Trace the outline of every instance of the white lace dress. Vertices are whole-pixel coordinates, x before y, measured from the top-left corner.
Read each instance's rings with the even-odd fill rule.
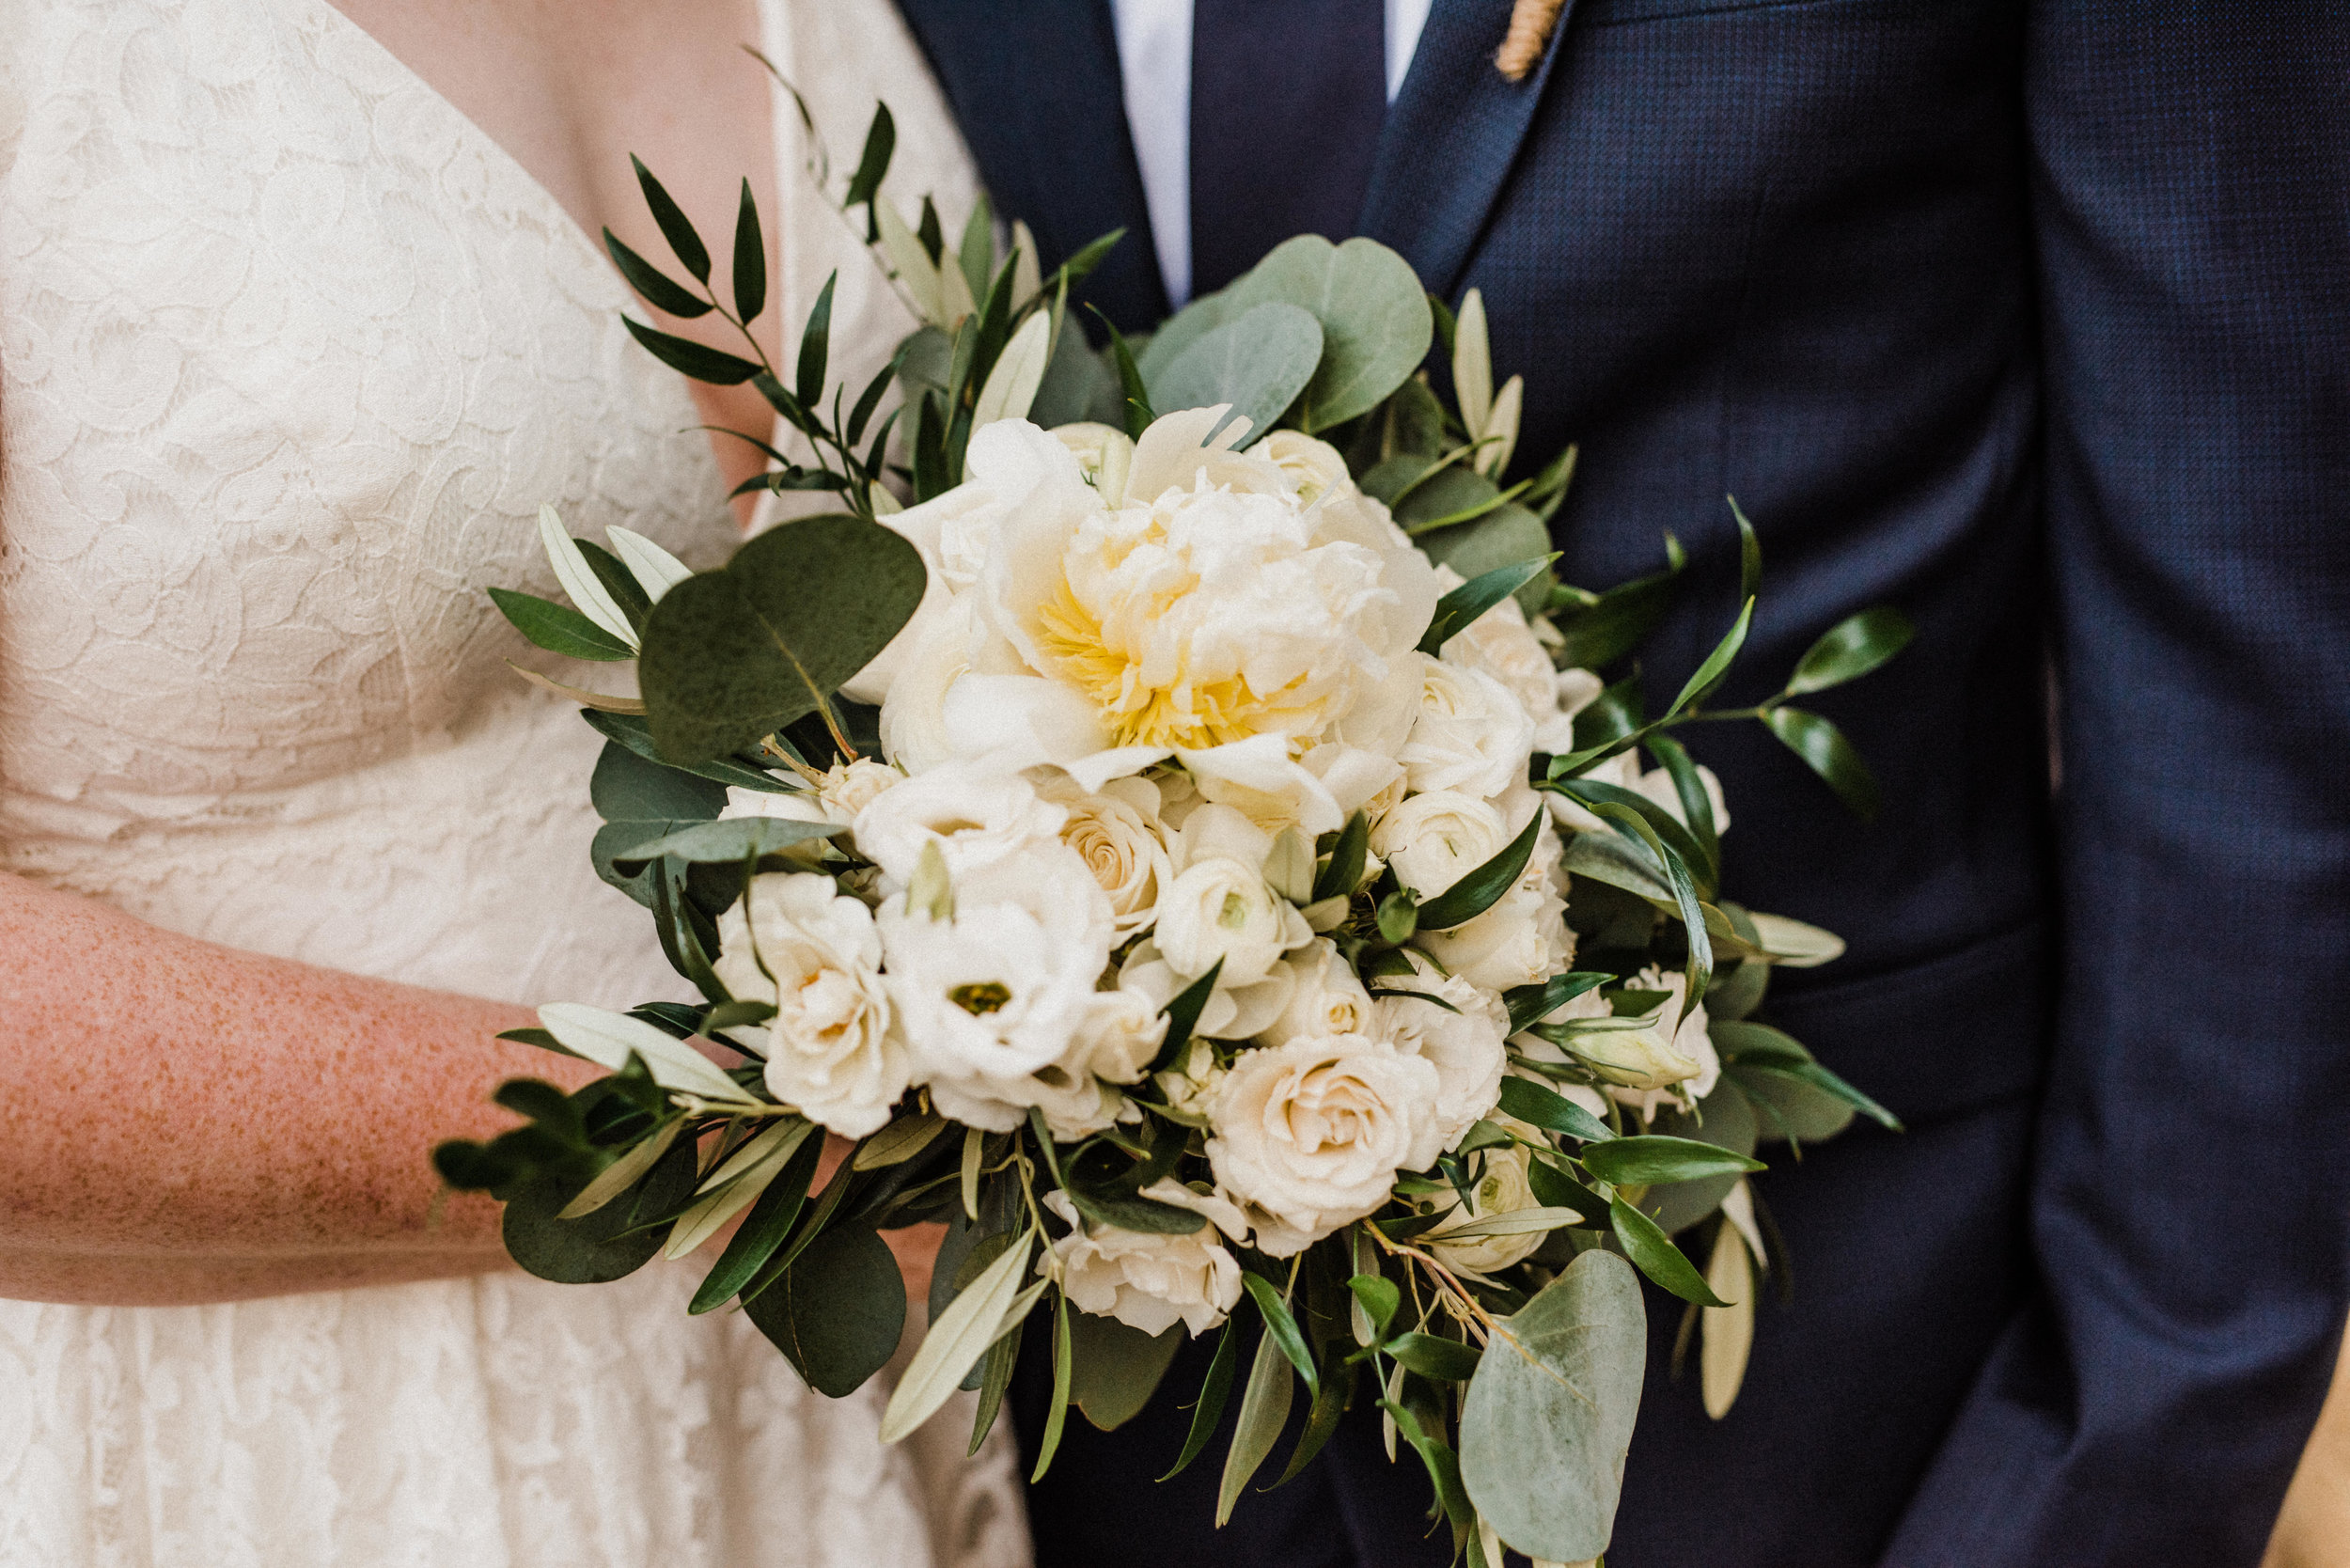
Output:
[[[524,690],[500,661],[522,651],[480,592],[487,583],[551,588],[531,520],[551,500],[582,535],[623,523],[707,565],[730,542],[721,482],[684,386],[625,337],[626,291],[593,242],[487,136],[323,0],[0,0],[0,865],[175,930],[248,949],[491,997],[627,1002],[678,994],[639,910],[588,870],[587,775],[598,743],[570,709]],[[808,1392],[746,1320],[682,1311],[697,1269],[651,1267],[618,1286],[566,1289],[511,1275],[180,1309],[0,1304],[0,1563],[9,1568],[425,1568],[1015,1565],[1027,1560],[1019,1497],[1003,1444],[966,1466],[951,1412],[903,1449],[878,1444],[879,1388],[838,1403]],[[761,41],[852,154],[878,93],[901,125],[900,189],[967,205],[971,177],[942,104],[886,0],[769,0]],[[852,368],[878,366],[905,320],[805,180],[798,116],[777,114],[787,321],[804,312],[826,268],[843,268],[835,339]]]

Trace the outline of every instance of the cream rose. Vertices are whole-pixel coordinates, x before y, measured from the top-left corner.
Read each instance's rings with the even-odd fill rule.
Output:
[[[1423,902],[1440,894],[1505,848],[1511,837],[1501,812],[1485,801],[1460,792],[1442,790],[1409,796],[1381,818],[1371,832],[1370,846],[1394,870],[1399,881]]]
[[[1419,1107],[1435,1098],[1439,1079],[1434,1064],[1365,1036],[1345,1034],[1241,1052],[1214,1099],[1207,1152],[1220,1190],[1235,1201],[1271,1216],[1274,1227],[1258,1226],[1257,1246],[1273,1256],[1288,1256],[1381,1206],[1412,1152]]]
[[[1319,938],[1282,960],[1294,980],[1290,998],[1277,1018],[1258,1037],[1263,1044],[1279,1045],[1292,1039],[1373,1033],[1374,1004],[1361,981],[1329,941]]]
[[[1533,745],[1533,721],[1505,685],[1481,670],[1462,667],[1419,654],[1422,682],[1418,715],[1398,755],[1414,792],[1456,791],[1488,800],[1526,778]]]
[[[753,877],[744,897],[719,917],[721,952],[713,968],[729,994],[738,1000],[766,1002],[778,1010],[766,1027],[766,1085],[773,1094],[835,1133],[856,1138],[879,1130],[909,1085],[910,1062],[904,1045],[891,1031],[892,1008],[881,973],[884,949],[871,915],[863,902],[839,893],[830,877],[791,872]]]
[[[1193,1338],[1223,1322],[1243,1294],[1240,1266],[1210,1223],[1190,1234],[1142,1233],[1109,1227],[1090,1228],[1077,1214],[1065,1192],[1054,1191],[1043,1198],[1044,1206],[1072,1228],[1038,1262],[1038,1272],[1058,1279],[1072,1302],[1083,1311],[1111,1318],[1154,1337],[1181,1322]],[[1153,1184],[1147,1195],[1160,1201],[1188,1199],[1187,1208],[1210,1202],[1168,1181]]]
[[[1494,1111],[1507,1062],[1508,1011],[1498,997],[1457,976],[1444,976],[1426,965],[1414,975],[1386,981],[1386,989],[1413,995],[1386,995],[1375,1001],[1373,1033],[1402,1054],[1427,1060],[1437,1072],[1435,1093],[1421,1106],[1408,1168],[1422,1170],[1457,1144],[1473,1123]]]
[[[1448,1228],[1542,1206],[1531,1188],[1528,1169],[1534,1154],[1527,1148],[1514,1144],[1491,1148],[1480,1153],[1484,1168],[1470,1191],[1470,1205],[1463,1215],[1457,1195],[1447,1195],[1442,1210],[1452,1217],[1423,1237],[1422,1242],[1442,1263],[1485,1275],[1514,1265],[1541,1247],[1549,1232],[1538,1231],[1447,1240],[1444,1233]],[[1541,1141],[1541,1131],[1508,1118],[1494,1119],[1522,1136]]]
[[[1099,793],[1085,794],[1065,779],[1043,787],[1044,797],[1063,806],[1068,814],[1060,832],[1061,840],[1078,853],[1109,900],[1120,935],[1129,935],[1152,924],[1162,891],[1173,879],[1164,829],[1156,817],[1161,791],[1149,778],[1130,777],[1108,781]]]

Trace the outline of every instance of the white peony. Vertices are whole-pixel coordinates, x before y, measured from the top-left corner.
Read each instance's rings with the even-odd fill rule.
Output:
[[[1043,799],[1026,777],[965,761],[936,766],[876,795],[856,814],[852,830],[859,851],[881,868],[892,891],[911,881],[925,844],[937,843],[949,873],[956,877],[1047,846],[1058,846],[1068,814],[1066,808]]]
[[[1483,1168],[1469,1194],[1471,1201],[1465,1214],[1461,1214],[1458,1194],[1446,1194],[1441,1200],[1443,1211],[1453,1217],[1422,1238],[1422,1244],[1447,1266],[1487,1275],[1522,1262],[1547,1239],[1548,1231],[1536,1231],[1447,1240],[1443,1234],[1446,1228],[1542,1206],[1531,1188],[1528,1168],[1533,1157],[1531,1150],[1514,1144],[1482,1151]],[[1540,1130],[1504,1116],[1495,1121],[1535,1141],[1544,1141]]]
[[[1104,423],[1083,422],[1054,428],[1050,432],[1076,456],[1081,476],[1109,506],[1116,507],[1122,502],[1136,447],[1134,442],[1121,431]]]
[[[1095,998],[1115,933],[1107,901],[1074,852],[1056,840],[952,876],[953,916],[940,920],[892,898],[878,915],[888,992],[912,1058],[914,1082],[928,1085],[940,1113],[965,1124],[1001,1133],[1018,1126],[1027,1107],[1086,1087],[1101,1022]]]
[[[1485,801],[1462,792],[1441,790],[1409,796],[1379,819],[1371,833],[1370,846],[1395,872],[1398,880],[1423,902],[1446,890],[1506,847],[1512,839],[1500,811]]]
[[[1418,654],[1422,679],[1418,715],[1398,755],[1414,792],[1458,791],[1485,800],[1526,779],[1534,743],[1534,722],[1508,687],[1484,671]]]
[[[1257,1247],[1272,1256],[1288,1256],[1381,1206],[1412,1152],[1420,1108],[1434,1099],[1439,1078],[1434,1064],[1363,1035],[1342,1035],[1245,1051],[1235,1060],[1216,1094],[1207,1152],[1221,1192],[1271,1223],[1257,1223]]]
[[[1292,1039],[1373,1033],[1373,1000],[1352,968],[1328,940],[1319,938],[1282,960],[1294,980],[1289,1000],[1275,1022],[1258,1036],[1263,1044],[1279,1045]]]
[[[1038,1272],[1058,1279],[1073,1303],[1082,1310],[1116,1320],[1154,1337],[1181,1322],[1193,1338],[1223,1322],[1243,1293],[1240,1266],[1210,1223],[1190,1234],[1144,1233],[1105,1227],[1089,1230],[1063,1191],[1054,1191],[1043,1198],[1044,1205],[1073,1229],[1038,1260]],[[1167,1180],[1146,1190],[1150,1198],[1197,1209],[1211,1203],[1239,1222],[1231,1205],[1198,1196]]]
[[[1456,1145],[1470,1127],[1496,1108],[1507,1063],[1508,1010],[1498,996],[1465,980],[1424,966],[1412,976],[1391,979],[1382,988],[1434,998],[1424,1001],[1412,995],[1384,995],[1375,1003],[1373,1034],[1402,1053],[1427,1060],[1437,1072],[1436,1092],[1422,1105],[1407,1168],[1423,1170]]]
[[[909,1085],[910,1061],[903,1044],[891,1031],[892,1009],[881,973],[885,949],[870,913],[861,901],[840,894],[830,878],[807,872],[755,876],[743,898],[719,917],[720,954],[713,968],[729,994],[739,1000],[766,1002],[778,1010],[767,1026],[765,1083],[773,1094],[835,1133],[857,1138],[879,1130]]]

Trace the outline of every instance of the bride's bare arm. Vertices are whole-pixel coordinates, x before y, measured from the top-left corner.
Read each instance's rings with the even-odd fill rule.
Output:
[[[0,1071],[0,1297],[146,1305],[217,1300],[478,1272],[500,1266],[495,1207],[483,1197],[452,1198],[432,1219],[439,1185],[428,1161],[431,1145],[447,1137],[487,1137],[515,1121],[487,1098],[504,1078],[532,1074],[575,1086],[595,1069],[494,1036],[532,1021],[525,1010],[250,954],[171,933],[87,900],[0,874],[0,985],[9,1029]]]

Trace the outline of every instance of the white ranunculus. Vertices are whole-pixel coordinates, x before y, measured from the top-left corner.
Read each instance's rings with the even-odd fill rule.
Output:
[[[1408,547],[1381,548],[1317,531],[1318,510],[1301,503],[1294,481],[1271,461],[1201,447],[1215,413],[1187,410],[1157,421],[1136,447],[1124,502],[1112,510],[1087,490],[1068,448],[1018,421],[1003,421],[984,433],[1046,444],[1091,506],[1025,505],[1004,519],[979,586],[991,622],[1032,670],[1081,693],[1106,720],[1118,746],[1201,749],[1268,734],[1303,744],[1324,734],[1415,644],[1434,597],[1418,591],[1426,562]]]
[[[1136,447],[1134,442],[1121,431],[1104,423],[1081,422],[1054,428],[1050,432],[1076,456],[1081,476],[1110,507],[1122,503]]]
[[[1428,1060],[1437,1073],[1437,1090],[1423,1105],[1407,1168],[1423,1170],[1454,1146],[1475,1122],[1495,1110],[1507,1060],[1508,1010],[1498,996],[1456,976],[1444,976],[1424,965],[1412,976],[1388,980],[1383,989],[1420,994],[1435,1000],[1420,1000],[1406,995],[1384,995],[1376,1002],[1372,1033],[1403,1054]]]
[[[1641,971],[1635,983],[1640,989],[1665,992],[1669,996],[1653,1019],[1653,1035],[1668,1049],[1658,1054],[1664,1064],[1653,1084],[1643,1087],[1612,1087],[1608,1092],[1649,1121],[1667,1104],[1688,1105],[1712,1092],[1719,1078],[1721,1062],[1710,1038],[1707,1012],[1700,999],[1675,1027],[1687,988],[1687,975],[1678,970],[1668,972],[1653,965]]]
[[[1499,853],[1511,841],[1506,823],[1493,805],[1465,792],[1444,790],[1411,795],[1380,818],[1371,833],[1370,847],[1394,870],[1399,881],[1423,902],[1436,896]]]
[[[892,898],[878,914],[889,995],[912,1058],[914,1082],[928,1085],[940,1113],[968,1125],[1007,1132],[1018,1125],[1027,1106],[1076,1085],[1096,1039],[1095,984],[1106,964],[1115,932],[1107,900],[1073,851],[1053,840],[955,875],[953,917],[938,920]],[[1036,1076],[1057,1068],[1057,1081]]]
[[[1419,1111],[1438,1091],[1438,1074],[1431,1062],[1363,1035],[1343,1035],[1243,1051],[1230,1069],[1214,1104],[1207,1151],[1220,1191],[1236,1202],[1270,1216],[1276,1227],[1258,1226],[1257,1246],[1273,1256],[1288,1256],[1382,1205],[1412,1151]]]
[[[1219,855],[1196,860],[1175,877],[1159,902],[1152,941],[1177,974],[1196,978],[1222,961],[1219,986],[1241,987],[1265,978],[1284,952],[1311,941],[1312,933],[1296,909],[1269,886],[1259,865]]]
[[[1240,1267],[1213,1225],[1203,1223],[1198,1231],[1183,1235],[1128,1231],[1110,1227],[1090,1228],[1078,1215],[1064,1191],[1046,1194],[1043,1204],[1073,1229],[1038,1260],[1038,1272],[1059,1280],[1071,1302],[1083,1311],[1113,1319],[1154,1337],[1181,1322],[1193,1338],[1223,1322],[1243,1293]],[[1154,1184],[1150,1196],[1166,1200],[1160,1184]],[[1175,1188],[1186,1198],[1198,1198],[1185,1189]]]
[[[1506,685],[1481,670],[1465,668],[1419,654],[1422,681],[1419,713],[1398,755],[1414,792],[1457,791],[1488,800],[1526,778],[1534,741],[1534,723]]]
[[[729,994],[738,1000],[766,1002],[778,1010],[767,1027],[766,1085],[774,1096],[844,1137],[860,1137],[879,1130],[909,1085],[909,1054],[891,1029],[892,1007],[881,975],[884,949],[870,912],[859,900],[842,895],[829,877],[807,873],[756,875],[744,897],[719,917],[720,954],[713,968]]]
[[[914,776],[872,798],[854,820],[853,833],[861,854],[881,867],[893,890],[910,882],[925,844],[936,842],[954,878],[1045,846],[1058,846],[1068,810],[1042,798],[1025,777],[975,763],[946,763]]]
[[[1173,876],[1164,828],[1157,819],[1160,789],[1149,779],[1134,776],[1111,780],[1097,793],[1085,793],[1064,776],[1047,776],[1040,793],[1068,810],[1060,839],[1079,854],[1109,899],[1121,937],[1146,928],[1152,922],[1162,891]]]
[[[1549,655],[1533,633],[1514,595],[1498,602],[1443,645],[1438,653],[1443,662],[1489,674],[1512,693],[1535,727],[1539,744],[1546,725],[1554,725],[1560,716],[1559,677]]]
[[[1364,985],[1330,941],[1320,938],[1289,955],[1282,961],[1294,979],[1290,999],[1276,1021],[1258,1037],[1263,1044],[1277,1045],[1295,1038],[1372,1033],[1373,1002]]]
[[[1543,1206],[1531,1188],[1528,1168],[1533,1156],[1530,1150],[1515,1144],[1482,1151],[1483,1170],[1471,1189],[1467,1214],[1461,1214],[1458,1195],[1445,1194],[1441,1208],[1450,1218],[1421,1241],[1446,1265],[1488,1275],[1519,1262],[1542,1245],[1549,1232],[1538,1231],[1449,1240],[1442,1239],[1445,1228]],[[1505,1117],[1495,1117],[1496,1121],[1525,1137],[1541,1141],[1541,1131]]]
[[[1497,992],[1542,981],[1571,967],[1574,944],[1563,919],[1564,904],[1551,884],[1552,869],[1537,861],[1529,865],[1528,875],[1497,902],[1467,922],[1444,931],[1418,933],[1412,942],[1453,973],[1483,989]]]

